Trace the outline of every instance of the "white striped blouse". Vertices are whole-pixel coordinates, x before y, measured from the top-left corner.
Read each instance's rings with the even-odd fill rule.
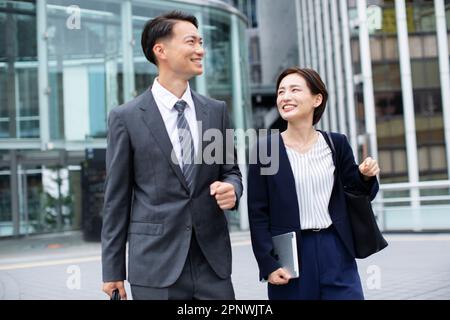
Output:
[[[335,167],[332,158],[332,153],[322,134],[319,133],[319,139],[306,153],[302,154],[289,147],[286,146],[287,153],[294,176],[299,210],[301,229],[312,229],[325,228],[329,227],[332,223],[329,213],[328,207],[334,183],[334,173]]]

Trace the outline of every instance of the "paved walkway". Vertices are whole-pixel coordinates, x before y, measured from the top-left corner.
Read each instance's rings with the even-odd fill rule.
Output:
[[[100,243],[84,243],[79,232],[36,236],[19,239],[0,240],[0,299],[108,299],[101,291],[101,276]],[[366,299],[450,299],[450,234],[393,234],[385,236],[390,244],[385,250],[365,260],[359,260],[358,264]],[[237,299],[267,300],[266,285],[259,282],[257,267],[251,248],[248,232],[233,232],[232,236],[233,254],[233,281]]]

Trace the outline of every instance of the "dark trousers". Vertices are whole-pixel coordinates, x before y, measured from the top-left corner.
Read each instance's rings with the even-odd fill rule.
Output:
[[[162,288],[156,288],[141,286],[131,285],[132,296],[134,300],[235,300],[234,290],[231,281],[231,277],[224,279],[219,278],[210,266],[203,254],[199,246],[195,236],[195,232],[193,231],[188,255],[183,269],[180,276],[174,284],[168,287]]]
[[[333,226],[317,231],[308,230],[301,232],[300,277],[295,279],[291,279],[286,285],[276,285],[268,284],[268,295],[270,300],[290,300],[294,299],[305,300],[360,300],[364,299],[361,283],[355,259],[349,254]]]

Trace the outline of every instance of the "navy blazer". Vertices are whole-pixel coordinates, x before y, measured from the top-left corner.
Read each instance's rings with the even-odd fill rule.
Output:
[[[279,133],[260,139],[252,152],[258,152],[263,147],[262,156],[271,155],[271,139],[278,139],[279,151],[279,169],[274,175],[261,175],[261,168],[270,167],[271,164],[257,156],[252,159],[257,159],[256,164],[250,163],[248,174],[248,207],[252,246],[259,267],[261,279],[266,279],[270,273],[281,267],[273,255],[272,236],[294,231],[297,235],[297,247],[299,251],[299,258],[302,249],[301,224],[294,177],[284,143]],[[345,135],[337,133],[331,133],[336,152],[333,156],[333,161],[336,168],[333,188],[329,204],[329,213],[334,226],[340,238],[351,255],[355,257],[354,245],[350,223],[346,211],[346,206],[343,189],[358,190],[370,195],[372,201],[380,188],[377,179],[373,177],[367,181],[363,179],[354,158],[353,152]],[[330,145],[327,134],[319,130],[323,135],[328,145]],[[338,179],[336,172],[340,175],[342,183]],[[301,261],[298,262],[301,268]]]

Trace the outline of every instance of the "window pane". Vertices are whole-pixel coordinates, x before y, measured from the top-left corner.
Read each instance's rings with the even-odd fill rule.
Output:
[[[424,56],[427,57],[437,57],[437,40],[435,35],[426,35],[428,36],[424,36]]]
[[[31,3],[8,1],[0,9],[0,28],[2,35],[0,39],[0,138],[39,138],[39,115],[37,69],[36,23],[36,11],[35,4]]]
[[[421,37],[417,36],[410,36],[409,39],[409,46],[411,58],[419,58],[423,57],[423,49],[422,51],[423,46],[422,44]]]
[[[444,146],[435,146],[430,148],[431,157],[431,169],[446,169],[446,159],[445,150]]]
[[[418,160],[419,170],[421,171],[425,171],[429,169],[428,152],[428,148],[426,147],[422,147],[418,149]]]
[[[384,175],[392,173],[393,169],[392,167],[391,152],[389,151],[382,151],[382,149],[379,153],[379,165],[381,169],[382,167],[383,175]]]
[[[48,0],[47,7],[49,36],[48,45],[49,73],[49,81],[52,86],[49,101],[50,134],[52,139],[61,139],[81,141],[91,138],[104,138],[106,134],[106,118],[109,110],[123,102],[121,91],[122,69],[122,47],[121,8],[119,4],[106,2],[61,0]],[[79,25],[68,19],[70,14],[75,15],[77,11],[67,12],[67,8],[72,5],[79,5]],[[69,21],[73,23],[70,27],[66,26]]]
[[[395,37],[390,37],[385,39],[385,44],[384,42],[385,48],[384,46],[385,52],[385,59],[390,60],[398,59],[398,51],[397,38]]]
[[[373,36],[370,40],[370,48],[372,61],[377,61],[382,60],[383,56],[382,51],[382,45],[381,47],[382,40],[378,38],[373,38]]]
[[[12,216],[11,199],[10,174],[9,167],[0,167],[0,236],[8,236],[13,234]]]

